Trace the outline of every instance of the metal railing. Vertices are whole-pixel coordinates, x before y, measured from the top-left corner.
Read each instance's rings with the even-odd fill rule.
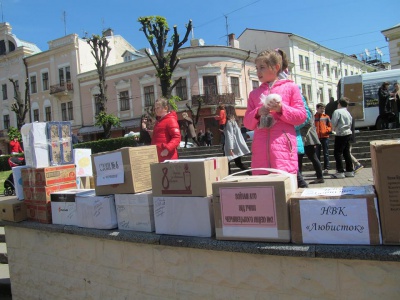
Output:
[[[67,82],[63,84],[51,85],[50,88],[50,94],[57,94],[57,93],[73,91],[73,83],[71,82]]]

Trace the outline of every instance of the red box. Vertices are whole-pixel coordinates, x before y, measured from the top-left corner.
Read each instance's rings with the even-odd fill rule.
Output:
[[[69,189],[76,189],[76,181],[70,181],[72,182],[67,182],[62,184],[50,186],[34,187],[23,187],[25,199],[27,203],[34,204],[39,205],[37,204],[42,204],[50,203],[51,199],[50,194],[56,192]]]
[[[52,224],[51,202],[44,204],[33,204],[28,201],[24,201],[26,202],[27,210],[27,216],[28,220],[35,221],[42,223]]]
[[[71,164],[70,165],[54,166],[47,167],[43,168],[29,168],[23,169],[24,171],[23,173],[21,169],[22,185],[25,187],[37,187],[50,186],[63,183],[72,181],[76,181],[76,170],[75,165]]]

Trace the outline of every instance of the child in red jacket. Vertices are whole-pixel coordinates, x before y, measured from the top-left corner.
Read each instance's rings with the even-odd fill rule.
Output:
[[[317,111],[314,117],[315,121],[315,125],[319,140],[320,140],[321,144],[316,146],[316,154],[321,162],[321,148],[322,148],[324,160],[324,174],[328,174],[330,169],[329,156],[329,135],[332,130],[330,118],[325,112],[325,105],[322,103],[318,103],[316,106]]]

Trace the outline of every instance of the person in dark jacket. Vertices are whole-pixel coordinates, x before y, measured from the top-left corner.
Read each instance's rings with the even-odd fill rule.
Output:
[[[157,117],[155,127],[154,125],[152,140],[152,145],[157,145],[157,151],[159,162],[164,162],[162,161],[169,160],[178,159],[178,153],[177,148],[181,140],[181,136],[179,126],[177,119],[176,111],[170,111],[169,106],[168,100],[164,98],[161,98],[155,101],[155,113]]]
[[[182,116],[184,120],[185,136],[185,144],[184,148],[188,147],[187,146],[188,138],[191,138],[196,145],[199,146],[201,145],[197,139],[196,132],[193,124],[193,120],[192,120],[185,111],[184,113],[183,111]]]
[[[391,118],[395,116],[394,115],[391,110],[391,105],[389,87],[390,83],[388,82],[383,82],[381,86],[378,91],[379,107],[379,115],[383,122],[383,129],[388,129]]]
[[[333,97],[330,97],[329,102],[326,106],[325,109],[325,114],[327,114],[328,115],[331,120],[334,112],[337,108],[338,107],[338,103],[337,99],[336,102]]]
[[[213,137],[213,133],[211,132],[210,128],[207,128],[204,138],[206,146],[211,146],[212,144]]]
[[[152,132],[148,127],[149,119],[148,115],[144,114],[141,118],[141,127],[140,132],[139,143],[143,144],[144,145],[151,145],[151,137],[150,133]]]

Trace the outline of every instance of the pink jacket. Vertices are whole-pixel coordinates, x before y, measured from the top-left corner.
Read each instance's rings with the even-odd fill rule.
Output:
[[[306,112],[299,88],[293,81],[285,80],[279,80],[270,88],[268,83],[263,83],[258,89],[252,91],[249,96],[248,105],[244,118],[244,124],[247,129],[254,130],[254,135],[252,145],[252,157],[251,168],[273,168],[285,171],[289,173],[296,174],[298,169],[297,148],[296,134],[294,126],[302,124],[306,119]],[[259,118],[256,117],[258,109],[263,105],[260,98],[261,94],[269,94],[273,92],[282,96],[282,109],[281,113],[271,112],[276,122],[271,128],[258,128]],[[268,172],[262,171],[253,171],[253,175],[262,174],[268,174]]]

